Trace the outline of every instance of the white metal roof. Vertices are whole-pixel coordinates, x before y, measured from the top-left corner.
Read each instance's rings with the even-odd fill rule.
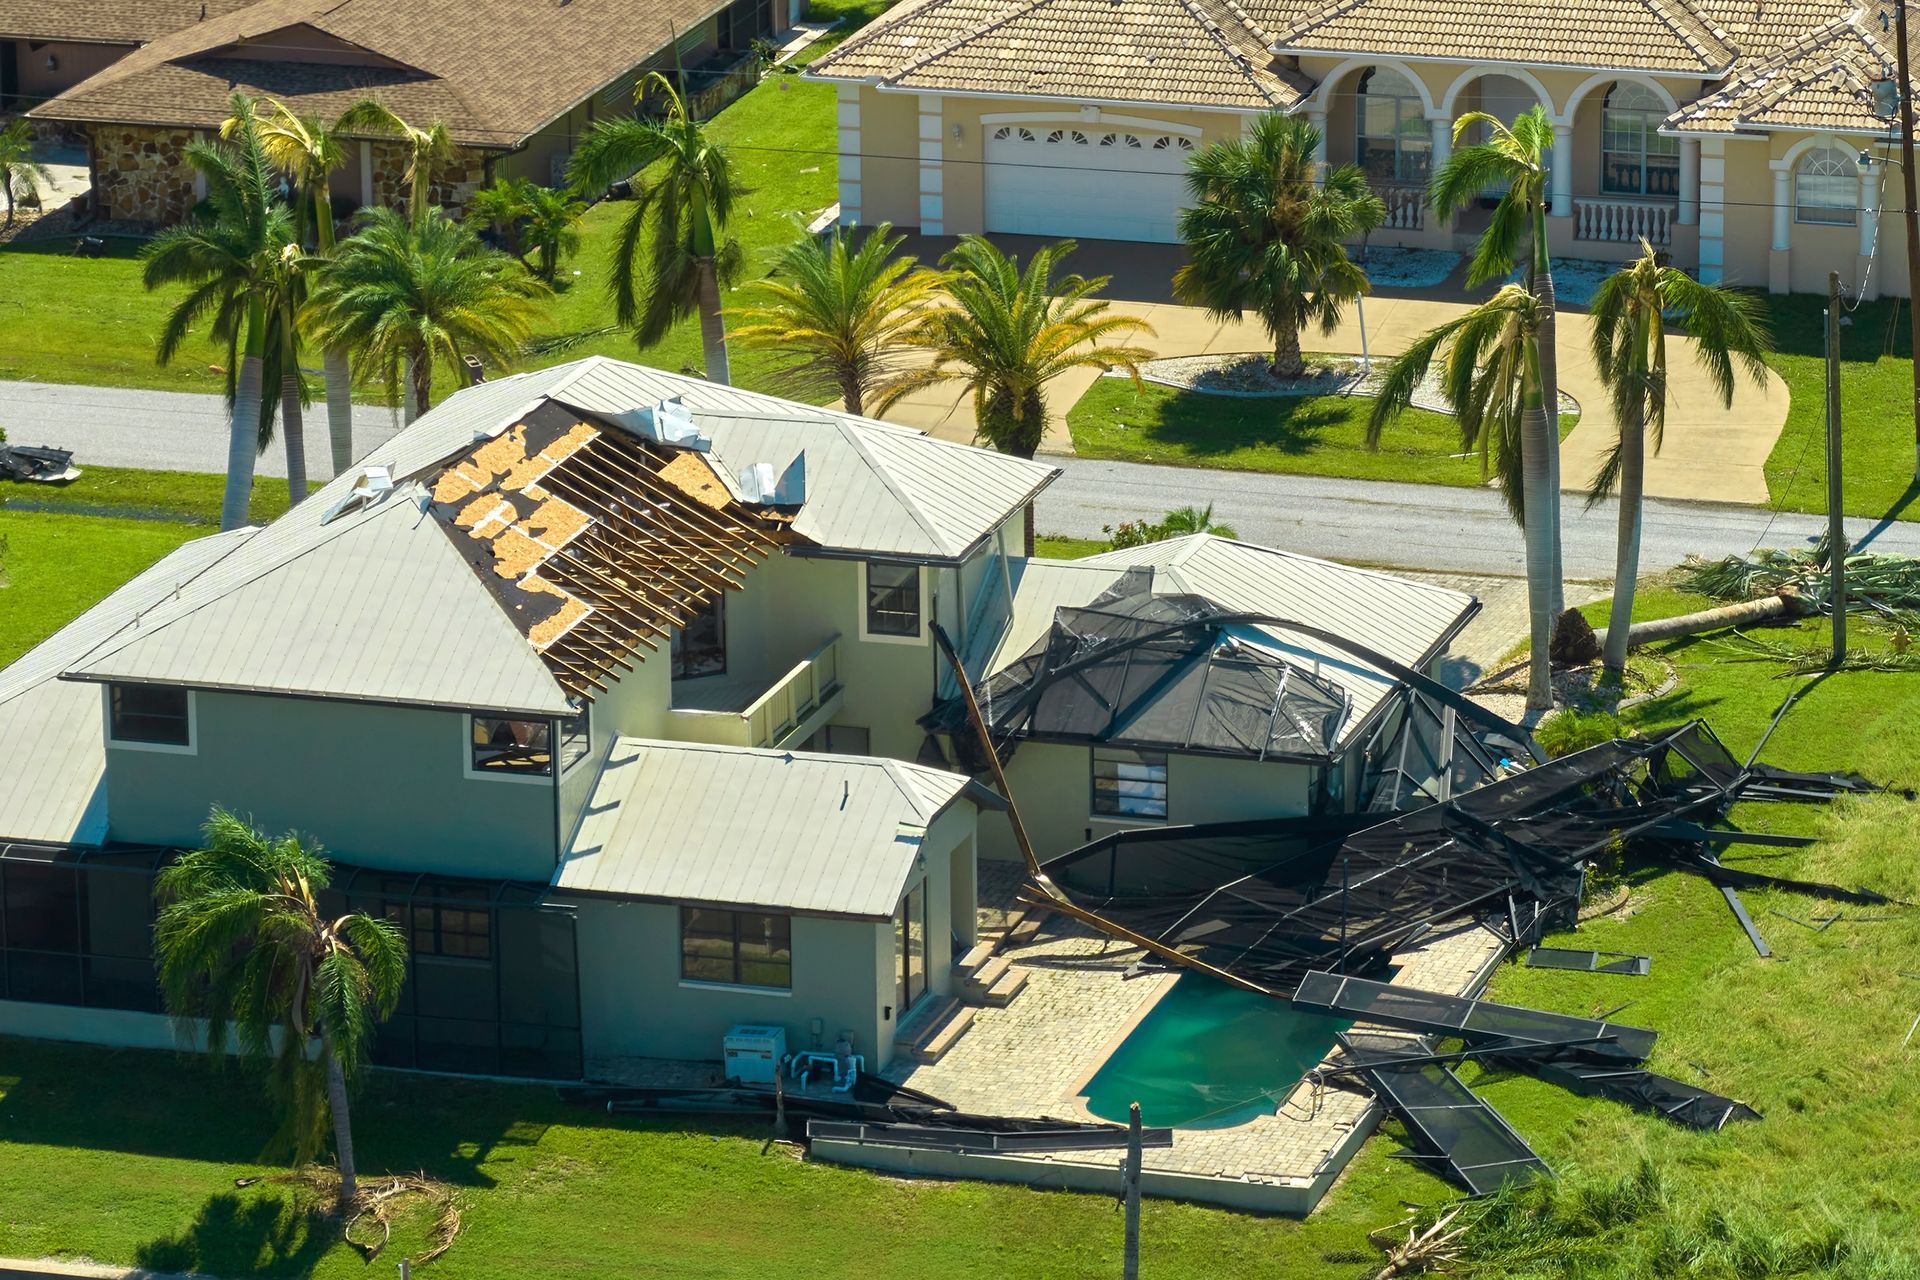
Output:
[[[185,543],[0,672],[0,743],[5,743],[5,768],[0,770],[0,838],[95,844],[105,838],[103,713],[100,690],[55,679],[65,667],[129,624],[134,617],[162,601],[220,557],[246,541],[254,531],[240,530]]]
[[[1015,579],[1011,618],[1005,611],[977,632],[967,667],[977,675],[991,674],[1023,654],[1049,630],[1057,608],[1085,606],[1136,566],[1152,568],[1155,593],[1198,595],[1230,611],[1288,618],[1339,634],[1405,665],[1417,667],[1428,660],[1478,606],[1471,595],[1430,584],[1209,535],[1193,535],[1070,561],[1033,560],[1011,566]],[[1250,628],[1247,639],[1338,684],[1354,699],[1340,737],[1343,742],[1398,682],[1332,645],[1277,627]]]
[[[544,716],[563,715],[570,709],[566,694],[438,524],[422,507],[420,488],[408,484],[368,510],[347,513],[324,525],[307,518],[325,510],[332,487],[307,502],[260,534],[68,669],[69,678],[182,684],[195,687],[437,706],[460,706]]]
[[[574,838],[552,881],[558,889],[650,899],[885,919],[891,916],[908,881],[928,825],[970,785],[964,776],[896,760],[750,749],[621,738],[614,745]]]

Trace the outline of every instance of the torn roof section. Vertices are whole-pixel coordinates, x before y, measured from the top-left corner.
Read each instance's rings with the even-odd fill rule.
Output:
[[[902,428],[597,357],[464,389],[373,452],[359,466],[245,541],[227,541],[205,570],[163,598],[91,631],[91,644],[64,657],[67,679],[131,681],[492,711],[538,718],[564,716],[708,598],[740,583],[743,569],[778,545],[797,552],[953,563],[977,549],[1059,472],[1048,465],[934,440]],[[782,479],[804,458],[804,503],[743,503],[736,477],[764,463]],[[695,434],[662,433],[652,415],[674,397],[683,402]]]

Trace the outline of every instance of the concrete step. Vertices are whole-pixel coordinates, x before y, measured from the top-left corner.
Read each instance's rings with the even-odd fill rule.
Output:
[[[925,1008],[917,1012],[911,1023],[895,1041],[895,1052],[923,1065],[935,1064],[970,1027],[975,1011],[952,996],[937,998]]]
[[[1028,982],[1025,970],[1011,969],[988,989],[984,996],[986,1004],[995,1007],[1004,1007],[1014,999]]]
[[[992,959],[997,945],[997,940],[979,941],[955,962],[954,967],[957,972],[972,972]]]
[[[1028,907],[1011,925],[1003,939],[1003,945],[1012,946],[1027,945],[1035,940],[1046,922],[1053,914],[1050,910],[1036,905]]]

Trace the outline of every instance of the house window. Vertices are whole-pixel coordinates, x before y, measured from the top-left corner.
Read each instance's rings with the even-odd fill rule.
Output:
[[[483,775],[551,776],[553,769],[551,746],[553,722],[545,720],[522,720],[475,715],[471,717],[471,771]]]
[[[684,907],[680,908],[683,980],[786,990],[791,990],[791,917],[782,914],[732,911],[709,908]]]
[[[490,909],[470,899],[484,898],[484,887],[452,885],[437,890],[455,901],[445,904],[417,899],[409,906],[390,904],[386,909],[387,917],[407,930],[411,954],[416,957],[440,957],[473,960],[491,960],[493,952],[493,931]]]
[[[1852,226],[1857,222],[1860,182],[1856,161],[1851,154],[1835,146],[1823,146],[1809,150],[1798,162],[1795,177],[1796,220],[1803,223]]]
[[[1165,819],[1168,815],[1168,756],[1164,753],[1105,748],[1094,748],[1091,813],[1098,816],[1144,819]]]
[[[1413,84],[1401,73],[1387,68],[1373,68],[1363,74],[1359,83],[1357,118],[1356,160],[1370,183],[1378,185],[1422,185],[1429,179],[1431,132],[1424,111],[1424,104]]]
[[[725,617],[725,597],[716,595],[691,618],[686,626],[674,632],[671,642],[671,678],[680,679],[724,674],[726,670]]]
[[[559,721],[559,751],[562,773],[567,771],[590,754],[589,705],[582,701],[577,714]]]
[[[1677,198],[1679,183],[1679,140],[1657,132],[1668,111],[1660,98],[1649,88],[1632,82],[1614,82],[1604,100],[1602,118],[1602,192]]]
[[[191,746],[190,694],[187,690],[157,685],[115,684],[109,686],[112,740],[122,743],[186,748]]]
[[[866,630],[869,635],[919,638],[921,631],[920,569],[916,565],[873,562],[866,565],[866,595],[865,606]]]

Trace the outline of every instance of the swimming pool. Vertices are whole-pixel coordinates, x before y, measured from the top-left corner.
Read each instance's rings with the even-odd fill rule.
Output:
[[[1181,976],[1085,1086],[1086,1109],[1102,1119],[1127,1122],[1130,1103],[1140,1102],[1144,1124],[1185,1128],[1226,1128],[1268,1113],[1333,1046],[1335,1033],[1351,1025],[1345,1020],[1299,1011],[1284,1001],[1245,991],[1191,972]]]

